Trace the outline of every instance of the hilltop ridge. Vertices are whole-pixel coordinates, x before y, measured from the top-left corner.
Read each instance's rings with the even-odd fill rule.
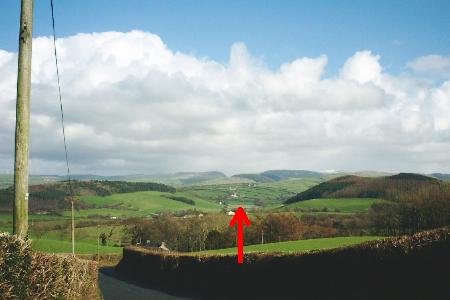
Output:
[[[395,175],[382,177],[364,177],[352,175],[347,175],[331,179],[321,183],[287,200],[285,204],[294,203],[300,201],[319,198],[380,198],[388,200],[399,201],[403,200],[410,201],[420,198],[420,199],[434,197],[450,197],[450,183],[431,177],[419,174],[409,173],[400,173]]]

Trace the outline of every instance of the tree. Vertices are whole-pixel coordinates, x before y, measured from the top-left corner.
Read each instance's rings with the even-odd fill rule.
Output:
[[[101,241],[102,246],[106,246],[107,244],[107,239],[108,239],[107,235],[103,232],[102,232],[99,237]]]

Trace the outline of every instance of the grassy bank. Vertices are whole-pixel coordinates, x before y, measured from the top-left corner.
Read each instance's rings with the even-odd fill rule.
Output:
[[[324,238],[304,240],[292,241],[254,245],[245,245],[245,253],[256,252],[298,252],[314,250],[327,249],[342,247],[382,238],[375,236],[358,236],[356,237],[344,237]],[[210,250],[201,252],[202,253],[221,254],[221,253],[225,254],[230,253],[230,254],[237,253],[237,248],[227,248],[225,249]]]

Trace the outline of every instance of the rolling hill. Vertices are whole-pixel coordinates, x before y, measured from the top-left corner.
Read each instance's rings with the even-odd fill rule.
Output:
[[[450,198],[450,184],[446,182],[430,177],[418,174],[406,173],[401,173],[396,175],[384,177],[364,177],[349,175],[336,178],[321,183],[287,200],[286,204],[312,199],[323,198],[377,198],[395,201],[413,201],[418,199],[442,197]]]
[[[445,180],[450,180],[450,174],[442,173],[433,173],[429,175],[432,176],[438,179]]]
[[[283,208],[298,210],[306,212],[317,212],[340,213],[352,214],[357,213],[367,213],[371,205],[377,202],[383,200],[378,199],[366,198],[321,198],[317,199],[312,199],[308,200],[300,201],[286,205]]]
[[[175,212],[180,211],[194,210],[206,212],[215,211],[219,211],[222,207],[217,203],[205,200],[182,193],[169,193],[153,191],[138,192],[117,194],[104,197],[86,195],[80,198],[94,208],[81,210],[77,212],[77,216],[92,216],[96,215],[124,217],[144,217],[156,213],[167,211]],[[68,210],[65,214],[70,215]]]
[[[29,190],[30,193],[29,206],[30,211],[55,211],[70,208],[70,201],[68,201],[68,196],[72,188],[75,205],[77,209],[89,208],[89,204],[79,199],[79,196],[87,195],[106,196],[114,194],[127,193],[143,191],[153,191],[175,193],[177,189],[160,183],[144,182],[106,181],[90,180],[92,181],[80,181],[72,180],[70,187],[67,181],[60,181],[49,184],[30,185]],[[0,190],[0,211],[7,212],[11,212],[14,195],[12,187]]]
[[[150,175],[138,177],[129,180],[132,181],[141,181],[139,182],[150,181],[157,182],[175,186],[188,185],[199,185],[226,182],[228,181],[228,177],[221,172],[215,171],[208,172],[181,172],[170,174],[164,174]]]
[[[271,170],[260,173],[256,173],[240,174],[233,175],[232,177],[239,178],[243,178],[252,180],[256,182],[270,182],[302,178],[320,178],[324,177],[324,174],[318,172],[303,170]]]

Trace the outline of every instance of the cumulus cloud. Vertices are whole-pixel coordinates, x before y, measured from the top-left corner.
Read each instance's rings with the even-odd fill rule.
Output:
[[[248,172],[279,168],[328,169],[354,170],[359,169],[421,171],[450,171],[450,120],[450,75],[440,81],[424,80],[428,71],[442,69],[443,63],[435,63],[436,59],[420,58],[409,64],[406,72],[396,75],[384,72],[379,56],[367,50],[357,52],[346,60],[336,76],[326,76],[328,56],[301,57],[272,70],[261,59],[253,57],[242,42],[231,46],[229,62],[224,64],[210,59],[173,51],[157,35],[140,31],[79,34],[58,40],[69,155],[73,172],[111,174],[172,172],[186,170],[221,170],[229,173]],[[65,170],[51,38],[37,37],[33,45],[31,139],[31,169],[33,173],[61,173]],[[14,148],[16,54],[0,49],[0,172],[12,171]]]
[[[447,79],[450,77],[450,56],[432,55],[425,56],[419,57],[412,61],[413,62],[408,63],[408,67],[409,67],[418,73],[422,73],[428,75],[441,76]]]
[[[374,55],[369,51],[363,51],[357,52],[351,57],[347,60],[341,70],[341,74],[342,78],[355,81],[362,84],[372,82],[376,82],[380,79],[382,70],[381,66],[379,62],[380,56],[378,55]]]

